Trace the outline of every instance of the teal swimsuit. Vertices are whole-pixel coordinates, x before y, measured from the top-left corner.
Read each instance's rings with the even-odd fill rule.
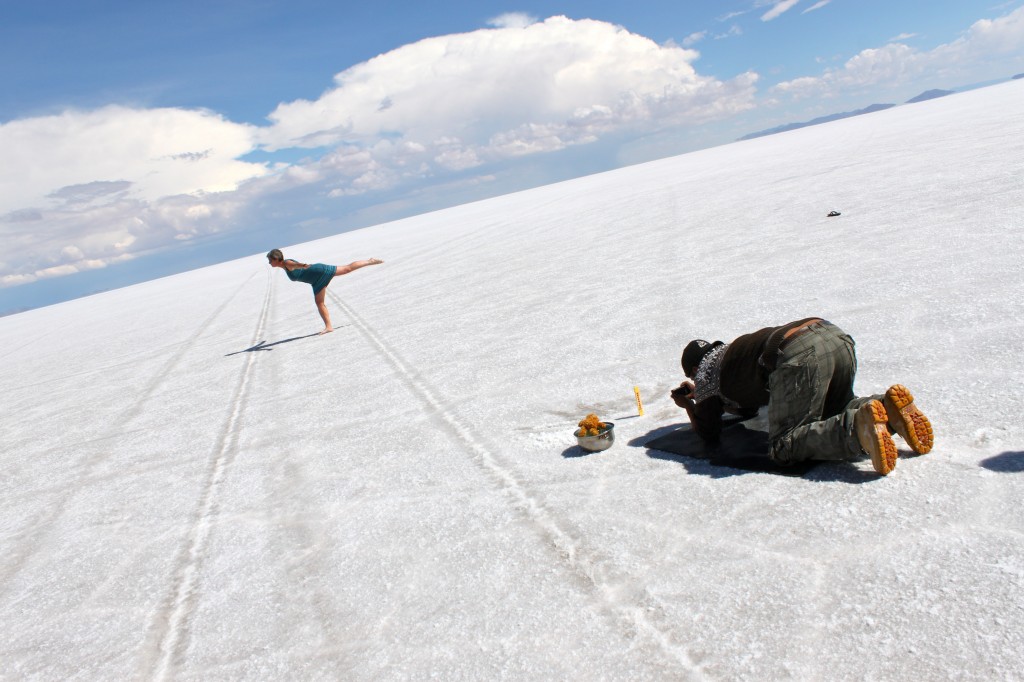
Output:
[[[310,284],[313,288],[314,297],[329,284],[336,272],[337,266],[329,265],[321,263],[315,263],[306,268],[291,270],[286,269],[286,274],[290,280],[302,282]]]

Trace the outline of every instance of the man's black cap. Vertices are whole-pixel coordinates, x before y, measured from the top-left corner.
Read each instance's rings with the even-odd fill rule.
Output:
[[[711,342],[701,339],[695,339],[688,344],[684,349],[681,359],[681,363],[685,376],[692,378],[704,357],[714,348],[723,344],[719,341]]]

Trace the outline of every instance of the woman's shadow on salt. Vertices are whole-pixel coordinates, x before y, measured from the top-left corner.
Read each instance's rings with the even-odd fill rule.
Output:
[[[268,343],[264,340],[249,348],[226,354],[225,357],[229,357],[235,355],[243,353],[250,353],[262,351],[271,351],[273,346],[277,346],[283,344],[320,335],[319,333],[314,333],[306,335],[299,336]]]

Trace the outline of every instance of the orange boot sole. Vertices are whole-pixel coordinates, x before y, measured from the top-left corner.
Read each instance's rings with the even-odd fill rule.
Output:
[[[894,442],[888,431],[888,419],[885,406],[879,401],[873,400],[859,408],[855,418],[855,428],[858,440],[862,448],[871,458],[873,467],[878,474],[887,475],[895,468],[897,460],[897,450]]]
[[[934,439],[933,429],[930,422],[924,414],[916,407],[912,394],[905,386],[897,384],[890,387],[885,394],[884,403],[889,426],[907,442],[914,451],[919,454],[926,454],[932,450]]]

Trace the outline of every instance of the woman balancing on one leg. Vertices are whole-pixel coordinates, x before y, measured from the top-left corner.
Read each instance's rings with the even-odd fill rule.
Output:
[[[317,263],[311,265],[284,258],[280,249],[273,249],[266,255],[271,266],[285,269],[287,276],[293,281],[300,281],[311,285],[313,289],[315,302],[319,313],[326,327],[319,334],[329,333],[333,331],[328,310],[325,303],[326,288],[334,277],[347,274],[362,267],[383,263],[378,259],[374,258],[352,262],[348,265],[336,266]]]

